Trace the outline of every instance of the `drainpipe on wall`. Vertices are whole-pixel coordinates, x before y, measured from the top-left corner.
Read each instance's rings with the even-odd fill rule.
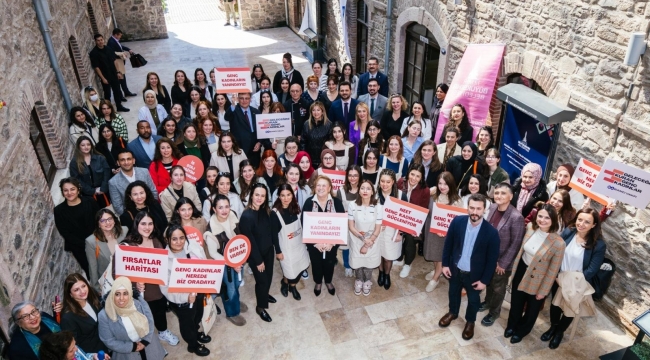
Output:
[[[67,110],[69,112],[72,107],[72,102],[62,73],[56,56],[44,11],[42,0],[32,0],[35,10],[40,30],[41,30],[46,49],[51,65],[56,77],[57,82]]]
[[[116,18],[114,12],[113,0],[109,0],[108,3],[111,14],[111,16],[113,24],[113,28],[118,28],[117,21],[116,23]]]
[[[384,68],[387,75],[389,71],[390,49],[391,42],[392,26],[393,1],[393,0],[388,0],[387,6],[386,19],[386,36],[385,51]]]

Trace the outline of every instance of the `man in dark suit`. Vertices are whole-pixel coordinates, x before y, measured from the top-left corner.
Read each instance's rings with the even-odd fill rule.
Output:
[[[386,109],[387,103],[388,102],[387,98],[379,93],[380,88],[379,81],[375,78],[371,78],[368,83],[368,93],[357,98],[357,102],[362,102],[366,104],[370,110],[370,114],[372,119],[376,121],[380,122],[383,115]]]
[[[348,126],[351,122],[355,120],[356,111],[356,107],[359,102],[355,99],[351,98],[351,83],[344,81],[339,84],[339,91],[340,99],[333,101],[328,113],[329,120],[333,122],[339,121]]]
[[[124,75],[116,69],[115,62],[118,58],[114,51],[106,46],[104,38],[101,34],[95,34],[94,37],[96,45],[89,54],[92,68],[100,79],[102,86],[105,100],[111,100],[111,92],[113,92],[117,111],[124,112],[131,111],[127,108],[123,107],[121,103],[124,101],[120,87],[120,78]]]
[[[500,238],[497,230],[487,222],[483,220],[486,204],[486,198],[480,194],[472,194],[468,200],[468,216],[458,216],[451,222],[445,241],[442,260],[443,268],[443,273],[449,280],[449,312],[443,316],[439,322],[439,327],[446,327],[458,317],[461,301],[462,289],[466,289],[468,304],[465,316],[466,324],[462,334],[463,340],[470,340],[474,334],[474,328],[477,312],[480,306],[480,292],[489,284],[494,273],[499,255]]]
[[[378,81],[380,88],[379,93],[385,97],[388,97],[389,84],[387,75],[384,74],[378,70],[379,64],[379,60],[375,57],[370,57],[368,61],[367,68],[367,72],[360,75],[359,81],[357,89],[357,98],[368,93],[368,84],[370,79],[374,77]]]
[[[262,144],[267,149],[271,149],[271,144],[268,139],[258,140],[256,129],[256,116],[260,114],[259,110],[250,106],[251,96],[250,92],[238,93],[238,98],[239,104],[231,106],[232,112],[226,113],[225,120],[230,122],[230,130],[237,142],[239,146],[244,152],[255,168],[257,168],[260,162],[260,151]],[[239,166],[239,164],[233,164],[233,166]]]
[[[292,121],[292,135],[297,137],[301,136],[304,123],[309,119],[309,109],[310,107],[306,100],[302,96],[302,86],[299,84],[292,84],[290,87],[290,94],[291,98],[282,105],[286,111],[291,113]]]
[[[122,32],[119,28],[115,28],[112,32],[112,36],[108,39],[107,46],[110,49],[114,52],[122,52],[126,51],[133,55],[134,53],[129,47],[123,46],[120,42],[122,36]],[[122,74],[122,79],[120,79],[120,83],[122,91],[124,92],[124,96],[136,96],[137,94],[131,92],[128,88],[126,78],[126,74]],[[123,60],[125,65],[127,63]]]
[[[514,261],[521,246],[526,229],[524,219],[521,214],[510,202],[513,197],[514,191],[511,185],[507,183],[500,183],[495,186],[494,195],[494,201],[489,210],[489,214],[487,220],[491,225],[497,229],[500,239],[500,245],[499,256],[495,272],[486,292],[485,302],[481,304],[479,311],[489,310],[489,313],[482,319],[481,324],[484,326],[491,326],[499,318],[502,304],[506,293],[508,282],[512,272]]]
[[[139,120],[137,124],[137,131],[139,136],[135,139],[128,143],[127,148],[132,152],[136,162],[136,166],[144,168],[148,170],[155,153],[156,143],[162,136],[152,135],[151,126],[147,120]]]

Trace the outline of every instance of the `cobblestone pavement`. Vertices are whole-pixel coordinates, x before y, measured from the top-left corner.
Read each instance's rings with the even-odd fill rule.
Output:
[[[393,286],[387,291],[374,285],[370,296],[355,296],[353,292],[354,279],[344,277],[343,266],[337,265],[333,282],[337,293],[333,297],[325,291],[317,298],[313,292],[313,280],[301,280],[298,287],[302,295],[302,301],[282,297],[279,290],[279,282],[282,277],[280,266],[275,264],[271,294],[279,301],[268,310],[274,321],[266,324],[255,313],[254,278],[244,273],[245,284],[241,289],[241,299],[251,310],[244,315],[248,323],[242,327],[236,327],[220,315],[210,333],[213,340],[207,345],[211,352],[210,359],[475,359],[592,359],[631,344],[632,340],[601,314],[580,321],[575,338],[570,342],[568,333],[558,350],[552,350],[538,338],[548,327],[548,303],[539,318],[533,332],[520,343],[512,346],[503,336],[509,305],[505,304],[499,320],[491,327],[476,326],[475,337],[470,341],[462,341],[461,334],[465,322],[462,315],[447,328],[438,328],[438,319],[448,311],[448,285],[444,279],[432,293],[425,293],[425,274],[434,268],[419,255],[413,264],[410,277],[399,279],[400,267],[395,267],[391,274]],[[261,64],[271,77],[281,68],[281,55],[287,51],[294,54],[295,64],[304,76],[311,74],[310,67],[300,55],[305,45],[290,29],[282,28],[245,32],[232,27],[224,27],[222,20],[200,22],[169,24],[169,39],[127,43],[133,50],[142,54],[150,62],[145,67],[127,70],[129,86],[132,91],[141,93],[147,72],[154,71],[158,73],[163,84],[170,90],[175,69],[184,69],[191,78],[194,68],[220,66]],[[135,137],[135,126],[138,110],[143,104],[142,97],[130,98],[126,105],[132,111],[124,114],[128,122],[131,139]],[[163,345],[170,353],[168,359],[200,359],[186,352],[187,345],[183,340],[176,346]],[[168,312],[169,329],[180,337],[177,317]],[[465,314],[466,300],[461,307],[461,314]],[[200,0],[191,0],[186,2],[199,4]],[[479,321],[486,314],[480,312]],[[181,0],[168,1],[169,5]],[[216,303],[223,309],[220,299]]]

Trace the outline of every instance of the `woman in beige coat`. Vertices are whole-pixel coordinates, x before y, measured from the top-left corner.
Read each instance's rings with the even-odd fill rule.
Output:
[[[171,220],[174,208],[177,202],[182,196],[190,199],[198,209],[202,208],[200,200],[195,186],[189,182],[185,181],[185,169],[181,166],[177,165],[172,167],[171,172],[171,184],[159,194],[160,202],[168,221]]]
[[[563,258],[566,245],[562,238],[556,233],[559,226],[557,212],[551,204],[542,204],[538,211],[536,221],[529,223],[522,247],[517,257],[513,271],[511,308],[506,329],[503,335],[513,344],[520,342],[532,329],[538,316],[545,299],[549,294],[559,271]]]

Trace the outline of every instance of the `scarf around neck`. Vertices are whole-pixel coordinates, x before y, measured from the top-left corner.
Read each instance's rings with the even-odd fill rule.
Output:
[[[128,317],[132,323],[138,335],[142,338],[148,334],[149,330],[149,324],[146,316],[138,311],[134,304],[132,282],[126,277],[122,276],[115,279],[111,290],[105,304],[105,311],[108,318],[114,322],[118,321],[118,317]],[[121,308],[116,305],[114,300],[116,291],[123,288],[129,292],[129,300],[124,308]]]
[[[520,193],[517,202],[517,210],[522,211],[523,207],[527,204],[529,200],[532,195],[536,190],[541,180],[542,174],[542,170],[540,165],[535,163],[528,163],[523,167],[521,172],[522,176],[527,172],[530,172],[534,178],[533,184],[530,186],[525,186],[522,181]]]

